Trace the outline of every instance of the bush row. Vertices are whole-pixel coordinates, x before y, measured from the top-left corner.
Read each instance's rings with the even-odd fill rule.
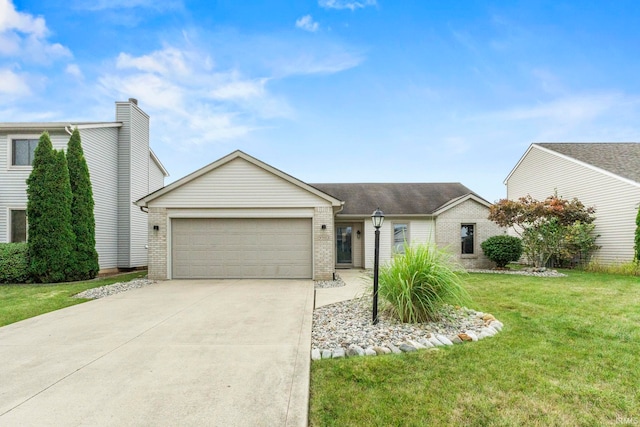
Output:
[[[27,282],[29,278],[28,267],[28,257],[27,253],[28,249],[26,243],[0,243],[0,283],[23,283]]]

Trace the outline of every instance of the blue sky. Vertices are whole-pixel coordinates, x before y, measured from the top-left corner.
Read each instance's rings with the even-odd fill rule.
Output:
[[[134,97],[151,117],[152,146],[175,180],[238,148],[306,182],[460,182],[492,202],[507,195],[502,181],[532,142],[599,142],[640,141],[640,4],[636,1],[466,1],[318,0],[314,1],[160,0],[0,0],[0,121],[114,121],[114,102]]]

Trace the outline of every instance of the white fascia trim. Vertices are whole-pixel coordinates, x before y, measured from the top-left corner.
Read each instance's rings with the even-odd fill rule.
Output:
[[[531,144],[526,151],[521,157],[517,163],[512,169],[506,178],[504,179],[503,184],[506,185],[511,176],[523,161],[524,159],[528,154],[531,150],[535,144]]]
[[[142,207],[146,206],[151,201],[175,189],[180,187],[197,178],[238,158],[240,158],[289,182],[329,202],[334,206],[342,206],[343,202],[269,165],[239,150],[237,150],[229,154],[164,187],[136,201],[135,204]]]
[[[449,202],[438,209],[434,212],[434,216],[437,216],[450,209],[468,200],[472,200],[488,208],[492,206],[492,204],[485,200],[475,195],[470,193],[457,199],[452,202]]]
[[[151,158],[161,170],[165,177],[167,177],[170,175],[169,173],[157,156],[154,151],[150,148],[149,147],[150,156]]]

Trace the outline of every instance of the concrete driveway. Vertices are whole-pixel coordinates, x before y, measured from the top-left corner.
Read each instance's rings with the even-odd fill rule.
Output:
[[[50,313],[0,328],[0,425],[123,425],[306,426],[309,388],[310,339],[313,303],[313,282],[289,280],[174,280],[160,283]]]

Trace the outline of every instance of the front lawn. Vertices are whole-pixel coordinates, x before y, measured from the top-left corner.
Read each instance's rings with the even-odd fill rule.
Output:
[[[0,327],[12,323],[52,311],[87,301],[87,299],[74,298],[73,295],[88,289],[104,286],[119,282],[124,282],[143,277],[147,274],[145,270],[132,273],[87,281],[47,285],[0,285]]]
[[[462,425],[469,426],[561,426],[640,425],[640,284],[637,277],[620,276],[569,271],[566,278],[543,278],[511,275],[471,274],[467,280],[467,288],[474,301],[472,308],[494,314],[505,326],[502,332],[492,338],[433,351],[423,351],[409,354],[316,361],[311,364],[310,425],[315,426],[426,426]]]

